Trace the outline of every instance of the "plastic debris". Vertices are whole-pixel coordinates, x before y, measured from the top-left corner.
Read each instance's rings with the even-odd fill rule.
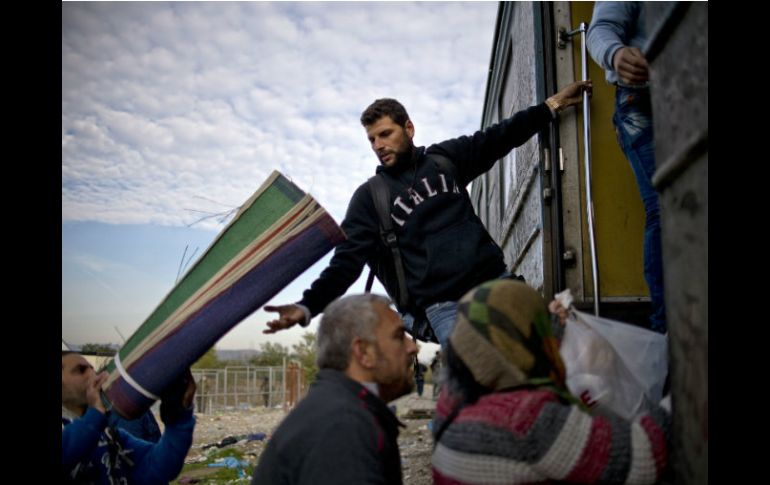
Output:
[[[213,463],[208,464],[208,467],[214,467],[237,468],[243,468],[250,464],[246,461],[239,460],[234,457],[225,457]]]

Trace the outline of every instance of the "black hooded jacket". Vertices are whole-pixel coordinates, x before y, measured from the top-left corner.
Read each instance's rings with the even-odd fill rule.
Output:
[[[377,173],[384,177],[390,189],[392,219],[402,257],[410,299],[420,308],[444,301],[455,301],[476,285],[499,276],[505,269],[503,252],[491,237],[474,211],[465,186],[489,169],[512,149],[523,144],[553,119],[549,109],[544,103],[518,112],[511,117],[474,134],[453,139],[429,146],[415,148],[410,161],[392,167],[378,166]],[[368,183],[363,183],[354,193],[341,226],[348,239],[337,247],[328,267],[303,295],[299,303],[306,306],[314,316],[322,312],[326,305],[346,291],[358,278],[365,264],[374,260],[377,251],[383,250],[379,234],[379,221]],[[440,153],[455,165],[458,181],[438,168],[437,164],[425,154]],[[393,288],[385,288],[394,296]]]

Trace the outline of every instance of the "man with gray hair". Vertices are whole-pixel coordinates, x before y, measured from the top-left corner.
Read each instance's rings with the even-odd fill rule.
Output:
[[[326,307],[317,334],[317,361],[320,371],[308,394],[280,425],[269,442],[254,473],[252,484],[402,484],[400,456],[397,443],[399,421],[385,403],[411,392],[414,385],[412,366],[417,347],[407,334],[398,314],[390,308],[390,301],[381,295],[362,294],[339,298]]]

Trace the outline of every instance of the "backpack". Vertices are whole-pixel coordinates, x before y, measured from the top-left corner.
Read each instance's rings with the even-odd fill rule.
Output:
[[[378,174],[369,178],[368,183],[379,220],[381,245],[372,261],[369,261],[370,271],[366,285],[366,292],[370,292],[375,274],[380,280],[401,313],[409,313],[413,315],[415,320],[410,332],[413,338],[428,342],[439,343],[424,313],[424,309],[419,308],[411,301],[407,289],[404,270],[397,238],[390,215],[390,190],[383,176]],[[455,165],[445,156],[437,154],[427,155],[438,167],[451,176],[457,184],[457,173]]]

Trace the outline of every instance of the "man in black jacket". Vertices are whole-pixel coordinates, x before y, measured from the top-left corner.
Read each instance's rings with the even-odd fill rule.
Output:
[[[405,326],[411,331],[416,319],[426,319],[443,348],[453,328],[456,311],[456,301],[469,290],[482,282],[502,276],[506,271],[502,250],[493,240],[474,211],[465,186],[491,168],[512,149],[521,145],[551,122],[558,111],[581,102],[583,90],[591,90],[591,81],[572,83],[542,103],[516,113],[511,117],[474,134],[445,141],[428,147],[415,147],[413,143],[415,128],[404,107],[395,99],[378,99],[365,110],[360,119],[371,145],[381,164],[377,169],[378,175],[384,178],[390,192],[390,214],[402,259],[410,307],[400,308]],[[299,323],[304,326],[332,300],[341,295],[357,280],[365,264],[375,262],[383,250],[380,234],[380,225],[369,183],[364,183],[354,193],[341,226],[348,239],[338,246],[329,265],[296,305],[266,306],[264,310],[279,312],[279,318],[267,323],[269,329],[263,333],[273,333]],[[435,162],[437,156],[448,160],[454,168],[450,173]],[[393,299],[398,292],[390,281],[381,281]]]
[[[286,418],[272,436],[253,475],[252,484],[290,485],[299,484],[402,484],[400,455],[397,442],[399,421],[385,403],[411,392],[414,385],[412,363],[417,351],[415,343],[408,337],[397,313],[389,308],[389,300],[381,296],[365,294],[343,297],[330,304],[325,310],[317,335],[317,361],[320,371],[308,394]]]

